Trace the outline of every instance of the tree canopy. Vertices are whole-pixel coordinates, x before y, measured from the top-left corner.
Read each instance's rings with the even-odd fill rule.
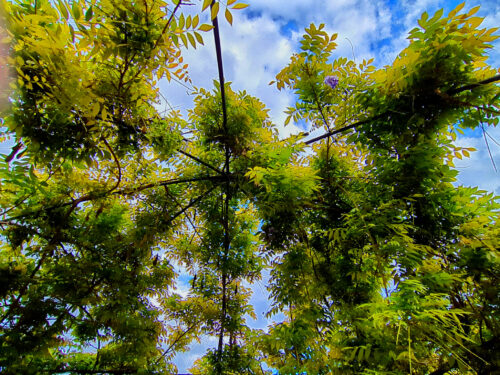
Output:
[[[468,156],[474,149],[457,147],[455,140],[465,130],[498,125],[499,72],[485,62],[497,29],[481,29],[476,7],[465,13],[462,4],[445,16],[441,10],[431,17],[424,13],[408,37],[409,43],[389,67],[375,68],[372,60],[356,63],[346,58],[331,59],[338,35],[328,35],[324,25],[309,25],[297,51],[271,84],[295,92],[296,104],[287,110],[287,122],[304,120],[312,130],[321,129],[325,134],[310,140],[307,132],[281,139],[264,103],[244,91],[236,92],[223,78],[217,15],[232,23],[232,11],[247,7],[236,1],[203,1],[198,12],[183,12],[189,1],[132,0],[1,1],[6,36],[1,41],[9,55],[1,57],[12,77],[1,114],[1,138],[13,148],[0,158],[0,370],[7,374],[176,374],[173,357],[204,337],[215,337],[217,344],[192,366],[192,374],[420,374],[493,374],[500,371],[500,231],[498,198],[478,188],[453,186],[457,174],[452,161]],[[197,88],[188,118],[176,111],[160,112],[158,80],[190,81],[182,50],[199,46],[212,30],[216,36],[221,76],[212,89]],[[284,320],[261,331],[248,326],[254,310],[250,302],[252,284],[269,271],[270,312],[284,314]],[[175,265],[182,265],[191,276],[188,296],[177,294]]]

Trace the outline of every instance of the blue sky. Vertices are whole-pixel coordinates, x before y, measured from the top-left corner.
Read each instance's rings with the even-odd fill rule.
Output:
[[[328,33],[338,33],[338,46],[332,57],[354,57],[359,62],[364,59],[375,58],[374,64],[379,67],[390,64],[396,56],[407,44],[407,32],[416,26],[421,14],[426,11],[431,15],[437,10],[443,8],[446,15],[461,1],[431,0],[310,0],[242,0],[250,4],[249,8],[233,12],[234,20],[232,28],[223,20],[219,20],[221,27],[221,40],[226,81],[231,81],[235,90],[244,90],[262,100],[270,110],[270,116],[283,136],[302,130],[295,124],[284,127],[284,110],[293,103],[293,93],[281,92],[268,84],[288,62],[291,55],[298,50],[298,43],[307,25],[324,23]],[[474,147],[479,151],[472,153],[471,158],[455,163],[459,173],[457,184],[477,186],[500,194],[500,175],[494,171],[484,140],[480,132],[473,132],[459,139],[457,143],[464,147]],[[212,34],[205,34],[205,47],[186,51],[183,56],[190,67],[190,75],[195,86],[211,89],[213,80],[218,78]],[[162,93],[173,107],[185,113],[192,105],[192,97],[185,87],[172,83],[160,82]],[[251,301],[255,308],[259,320],[248,322],[251,327],[265,329],[270,322],[263,315],[270,305],[265,289],[266,277],[253,287],[254,295]],[[466,2],[464,11],[481,4],[478,15],[485,18],[483,26],[488,28],[500,26],[500,2],[492,0]],[[193,361],[204,353],[207,348],[216,343],[207,337],[200,345],[193,345],[189,352],[178,355],[175,360],[180,372],[187,372]],[[490,51],[490,64],[498,68],[500,64],[500,43],[496,42],[494,50]],[[500,166],[500,148],[491,141],[490,146],[495,162]],[[182,282],[177,285],[186,294],[188,287],[186,275],[181,275]],[[490,135],[500,140],[500,131],[491,128]],[[276,316],[273,320],[277,321],[282,317]]]

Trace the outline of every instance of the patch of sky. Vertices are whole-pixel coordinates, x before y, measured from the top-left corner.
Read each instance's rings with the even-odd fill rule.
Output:
[[[294,122],[295,126],[302,130],[307,131],[309,130],[309,126],[307,122],[304,119],[300,119],[296,122]]]
[[[382,51],[391,46],[393,42],[393,39],[391,38],[385,38],[381,39],[375,40],[370,43],[370,50],[375,51]]]
[[[289,21],[285,23],[280,26],[280,34],[281,34],[286,37],[291,38],[293,33],[299,31],[299,28],[296,21],[294,20],[289,20]]]
[[[254,7],[252,10],[252,7],[249,7],[245,9],[245,15],[249,20],[254,19],[262,17],[263,12],[260,10],[256,10]]]
[[[179,274],[178,279],[181,283],[188,285],[193,278],[192,276],[185,271]]]
[[[483,131],[481,127],[479,126],[474,129],[467,128],[465,129],[461,129],[461,130],[463,133],[462,137],[473,138],[478,138],[483,137]]]

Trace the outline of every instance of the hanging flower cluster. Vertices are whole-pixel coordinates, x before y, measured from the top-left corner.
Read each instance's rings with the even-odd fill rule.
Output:
[[[329,86],[333,89],[336,87],[339,81],[337,77],[335,76],[327,76],[324,81],[325,84]]]

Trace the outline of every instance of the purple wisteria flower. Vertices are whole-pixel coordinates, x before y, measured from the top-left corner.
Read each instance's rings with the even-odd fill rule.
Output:
[[[329,86],[333,89],[336,87],[339,81],[337,77],[335,76],[327,76],[324,81],[325,84]]]

